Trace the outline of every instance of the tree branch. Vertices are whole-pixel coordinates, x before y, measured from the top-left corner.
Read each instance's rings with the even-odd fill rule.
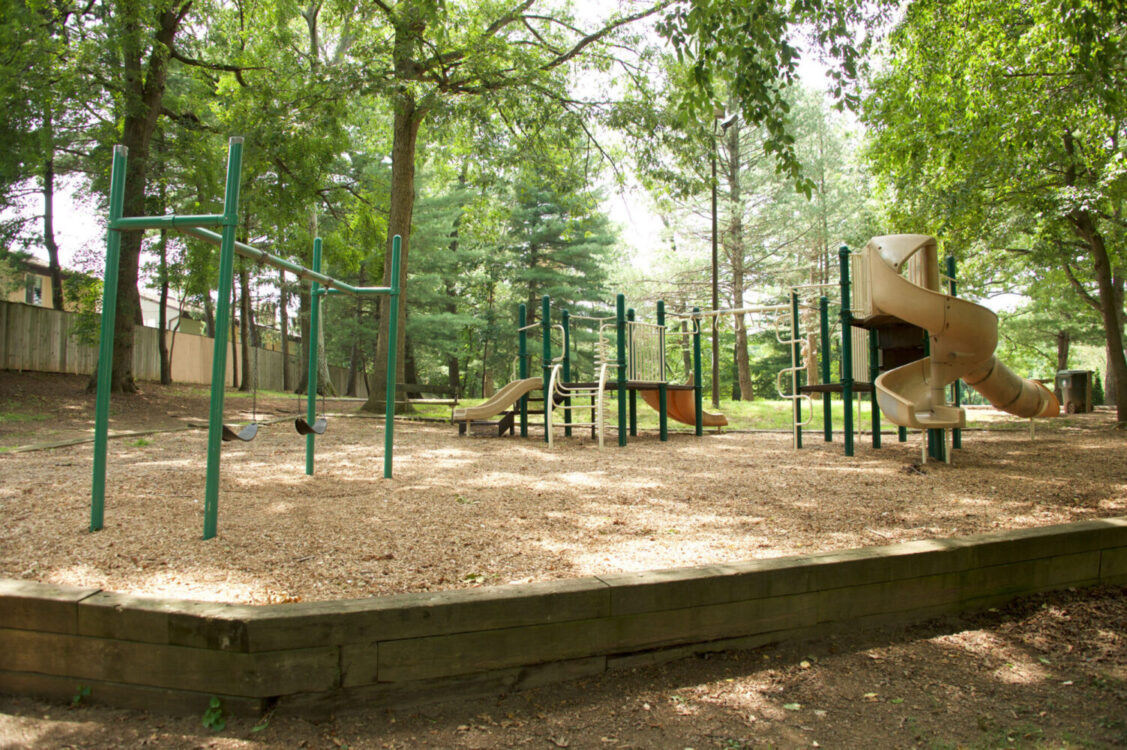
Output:
[[[1085,289],[1079,280],[1075,276],[1070,263],[1066,262],[1063,265],[1069,283],[1085,303],[1091,307],[1099,313],[1102,313],[1102,308],[1098,301]]]

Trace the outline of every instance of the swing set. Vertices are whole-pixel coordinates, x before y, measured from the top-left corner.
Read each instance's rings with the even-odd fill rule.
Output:
[[[220,246],[219,271],[211,382],[203,535],[205,541],[217,535],[221,442],[225,440],[252,441],[259,429],[254,401],[254,421],[237,431],[223,423],[227,350],[226,344],[230,327],[230,306],[235,254],[297,275],[300,280],[310,283],[311,314],[309,331],[312,343],[318,340],[320,325],[320,304],[322,296],[345,294],[361,298],[387,295],[389,299],[389,337],[395,342],[397,334],[401,237],[397,235],[392,240],[392,285],[388,287],[356,287],[321,273],[322,238],[314,239],[312,268],[307,268],[236,240],[243,137],[230,138],[223,213],[218,214],[123,217],[127,148],[119,145],[113,149],[107,244],[98,363],[90,531],[98,531],[104,527],[105,482],[116,303],[122,231],[170,229]],[[315,412],[318,387],[318,346],[310,345],[306,415],[295,420],[295,430],[306,438],[305,474],[313,475],[315,437],[325,432],[328,420]],[[392,477],[396,347],[388,349],[384,460],[384,478]],[[220,233],[209,231],[208,227],[220,227]]]

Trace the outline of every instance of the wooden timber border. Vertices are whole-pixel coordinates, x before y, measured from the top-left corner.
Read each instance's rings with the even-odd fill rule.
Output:
[[[820,637],[837,631],[913,621],[994,606],[1015,597],[1062,588],[1127,583],[1127,518],[1108,518],[1065,525],[784,558],[519,585],[341,601],[255,606],[147,598],[110,592],[13,580],[0,580],[0,691],[68,700],[89,686],[89,701],[177,713],[202,712],[212,695],[222,698],[225,710],[247,714],[274,708],[312,716],[351,707],[399,706],[474,694],[497,693],[683,657],[696,652],[757,647],[767,643]]]

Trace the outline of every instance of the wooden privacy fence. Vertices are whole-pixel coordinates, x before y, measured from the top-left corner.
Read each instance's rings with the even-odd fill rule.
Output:
[[[75,330],[78,314],[12,302],[0,302],[0,369],[90,375],[97,366],[97,345],[80,342]],[[193,334],[165,332],[172,354],[172,378],[174,382],[189,384],[209,384],[213,353],[213,339]],[[159,329],[135,325],[133,369],[137,380],[160,381],[160,364],[158,345]],[[282,352],[259,348],[251,350],[250,363],[258,366],[258,389],[279,391],[283,389]],[[348,369],[330,366],[329,370],[337,394],[343,394],[347,385]],[[298,371],[296,356],[290,356],[287,364],[294,384]],[[366,385],[361,377],[357,387],[359,397],[367,397]],[[226,382],[231,383],[233,364],[228,360]]]

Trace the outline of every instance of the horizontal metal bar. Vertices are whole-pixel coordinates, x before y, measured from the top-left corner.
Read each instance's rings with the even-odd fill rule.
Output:
[[[367,295],[375,293],[391,293],[383,292],[360,291],[373,288],[358,288],[323,274],[316,272],[297,264],[236,240],[234,249],[239,255],[294,274],[301,280],[311,282],[316,281],[327,289],[331,288],[351,295]],[[187,226],[176,228],[181,232],[216,245],[220,244],[222,240],[221,235],[203,228]]]
[[[348,290],[334,288],[330,289],[321,289],[318,293],[333,296],[343,295],[362,296],[366,296],[389,295],[394,293],[392,287],[352,287]]]
[[[783,310],[790,311],[790,305],[773,305],[771,306],[759,306],[725,309],[705,311],[701,311],[698,313],[687,312],[683,313],[673,312],[666,312],[667,317],[672,317],[680,319],[700,319],[712,317],[716,317],[728,314],[749,314],[765,312],[771,312]]]
[[[139,216],[119,218],[110,222],[108,229],[122,231],[167,228],[200,227],[217,226],[222,225],[225,218],[223,214],[205,214],[203,215],[168,215],[156,217],[149,217]]]

